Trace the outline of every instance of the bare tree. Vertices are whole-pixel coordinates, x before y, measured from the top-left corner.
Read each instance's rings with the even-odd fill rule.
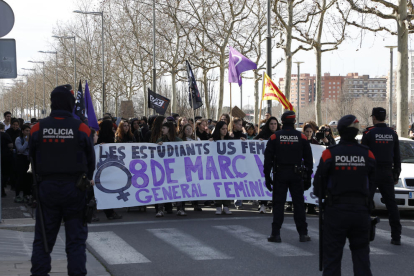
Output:
[[[385,1],[387,0],[375,0],[362,2],[353,0],[346,0],[350,7],[354,12],[353,17],[348,19],[343,15],[344,21],[348,24],[362,29],[367,31],[376,32],[384,31],[397,36],[398,48],[397,57],[397,132],[400,137],[408,137],[408,47],[408,35],[414,32],[414,27],[413,23],[414,15],[413,5],[411,1],[403,0]],[[389,28],[385,22],[392,19],[396,24],[394,29]]]

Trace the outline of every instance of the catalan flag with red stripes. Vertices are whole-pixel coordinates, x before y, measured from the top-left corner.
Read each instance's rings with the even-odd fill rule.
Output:
[[[276,100],[278,101],[282,104],[284,108],[288,110],[295,111],[295,110],[292,105],[285,96],[279,89],[266,73],[264,73],[263,76],[263,85],[262,100]]]

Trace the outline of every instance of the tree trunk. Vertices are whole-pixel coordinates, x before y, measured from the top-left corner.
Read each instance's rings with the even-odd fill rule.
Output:
[[[171,97],[171,111],[172,113],[176,113],[177,107],[176,87],[176,73],[175,68],[172,68],[171,75],[172,94]]]
[[[205,107],[206,118],[211,118],[210,115],[210,105],[208,93],[208,80],[207,75],[208,71],[203,68],[203,87]]]
[[[397,120],[396,124],[397,132],[400,137],[408,137],[408,130],[409,126],[408,115],[408,32],[407,27],[405,20],[407,20],[407,0],[399,0],[399,5],[397,17],[398,30],[398,34],[397,73]],[[390,113],[389,116],[393,116]]]

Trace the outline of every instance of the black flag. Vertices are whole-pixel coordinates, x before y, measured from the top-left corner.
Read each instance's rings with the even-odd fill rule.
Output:
[[[159,114],[164,115],[167,109],[170,102],[170,100],[169,99],[165,97],[155,93],[148,88],[148,108],[156,109],[154,110]]]
[[[187,69],[188,78],[189,88],[189,102],[191,107],[195,110],[199,108],[203,105],[201,97],[199,92],[198,89],[191,67],[188,61],[186,59]]]
[[[73,111],[74,118],[81,120],[81,121],[87,125],[88,125],[88,120],[85,107],[85,101],[83,92],[82,87],[81,80],[79,83],[79,87],[75,97],[76,101],[75,102],[74,113]]]

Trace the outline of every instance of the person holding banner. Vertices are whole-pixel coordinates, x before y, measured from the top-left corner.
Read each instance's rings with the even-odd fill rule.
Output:
[[[288,188],[291,194],[294,207],[294,219],[299,236],[299,242],[307,242],[311,240],[308,233],[304,203],[304,190],[308,190],[311,186],[311,177],[313,170],[313,160],[311,147],[305,135],[295,129],[294,125],[296,121],[296,116],[294,111],[286,111],[282,116],[283,129],[272,134],[267,144],[264,155],[264,164],[265,184],[270,192],[274,189],[273,196],[273,215],[272,232],[268,239],[269,242],[281,242],[280,230],[284,219],[284,207],[286,200]],[[305,166],[307,178],[303,181],[304,168],[302,168],[302,159]],[[270,177],[273,170],[273,179]]]
[[[227,123],[223,121],[221,121],[217,123],[217,124],[214,132],[209,140],[211,141],[228,140],[232,140],[233,138],[229,136]],[[216,215],[226,214],[227,215],[231,215],[232,213],[229,209],[230,203],[231,205],[231,200],[217,200],[215,201],[216,211]]]
[[[264,126],[257,136],[253,139],[262,141],[264,140],[268,140],[271,136],[273,134],[277,131],[281,129],[280,125],[276,117],[269,117]],[[259,211],[260,214],[265,214],[266,212],[266,207],[268,203],[268,201],[266,200],[259,201],[259,203],[260,208]]]
[[[115,134],[115,143],[131,143],[136,142],[134,135],[132,134],[130,124],[126,121],[121,121],[118,126],[117,130]]]
[[[164,141],[165,142],[179,142],[183,140],[177,136],[174,124],[171,122],[167,122],[163,124],[161,129],[162,133],[162,137],[157,140],[157,144],[162,145]],[[182,202],[177,202],[177,215],[180,216],[185,216],[187,215],[184,210],[184,205],[186,205]],[[163,217],[164,215],[164,204],[162,203],[158,205],[158,211],[156,215],[156,217]]]
[[[197,137],[197,140],[194,134],[193,127],[191,124],[187,124],[183,126],[182,129],[183,130],[179,136],[183,141],[200,141],[200,137]]]

